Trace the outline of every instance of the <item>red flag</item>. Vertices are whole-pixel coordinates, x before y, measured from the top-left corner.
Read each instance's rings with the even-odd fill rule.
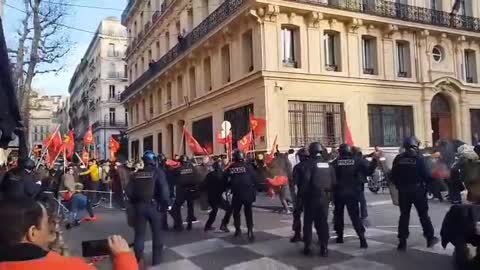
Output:
[[[350,130],[346,117],[346,114],[344,110],[343,113],[343,124],[344,122],[343,129],[345,137],[345,143],[351,146],[355,145],[354,144],[353,137]]]
[[[63,151],[63,141],[60,134],[58,128],[48,137],[50,137],[49,141],[47,144],[48,155],[47,156],[47,162],[49,166],[52,166],[58,156],[59,152]]]
[[[169,159],[164,163],[168,166],[166,167],[173,168],[177,168],[181,166],[180,162],[173,160]]]
[[[275,138],[270,152],[267,156],[265,160],[265,163],[268,164],[273,160],[275,152],[277,148],[277,142],[278,136],[277,134]]]
[[[250,132],[237,142],[238,149],[241,151],[246,152],[249,150],[250,150],[250,146],[252,145],[253,139],[253,135],[251,130]]]
[[[266,123],[266,120],[261,118],[257,118],[253,115],[250,115],[250,127],[251,129],[254,133],[255,137],[265,136]]]
[[[86,164],[88,163],[89,159],[89,154],[84,146],[82,153],[82,161]]]
[[[110,149],[114,151],[115,152],[117,152],[120,148],[120,143],[113,138],[113,137],[114,136],[110,137],[109,145]]]
[[[217,134],[217,142],[220,144],[226,145],[227,144],[231,144],[233,141],[233,136],[231,130],[229,133],[227,137],[225,139],[222,135],[222,131],[219,131]]]
[[[88,130],[84,136],[84,144],[86,145],[90,145],[94,144],[94,139],[93,135],[92,126],[89,126]]]
[[[190,133],[185,127],[184,130],[184,135],[187,143],[192,153],[197,154],[208,154],[207,150],[201,146],[198,142]]]
[[[68,134],[64,136],[63,145],[64,148],[66,153],[66,157],[67,159],[71,159],[73,157],[74,153],[75,145],[74,138],[74,134],[73,130],[70,130]]]

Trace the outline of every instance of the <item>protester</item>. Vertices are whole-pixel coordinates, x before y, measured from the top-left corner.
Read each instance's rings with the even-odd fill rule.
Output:
[[[16,199],[25,198],[34,198],[40,193],[41,189],[41,182],[36,179],[32,173],[35,167],[34,161],[30,159],[27,159],[20,162],[20,166],[14,168],[7,172],[3,181],[0,187],[0,192],[4,198]]]
[[[84,261],[80,258],[70,257],[63,257],[59,254],[48,250],[48,246],[51,240],[51,233],[49,228],[47,211],[44,206],[30,199],[24,199],[20,200],[8,200],[0,201],[0,237],[0,269],[5,270],[35,269],[48,270],[62,270],[66,269],[79,270],[94,270],[95,268]],[[113,258],[114,270],[138,270],[138,265],[133,254],[130,250],[127,241],[120,236],[115,235],[108,238],[109,245]]]
[[[99,190],[100,180],[99,167],[98,169],[97,163],[95,159],[91,159],[88,164],[89,166],[88,170],[79,174],[82,176],[84,175],[88,175],[91,177],[90,178],[87,185],[86,184],[87,190],[93,191],[89,194],[90,201],[91,200],[94,204],[98,204],[98,198],[96,190],[97,191]]]

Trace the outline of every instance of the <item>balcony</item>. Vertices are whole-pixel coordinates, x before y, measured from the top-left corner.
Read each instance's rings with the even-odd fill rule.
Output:
[[[118,51],[111,51],[109,50],[107,54],[108,57],[116,57],[114,58],[120,57],[120,52]]]
[[[468,31],[480,31],[480,18],[452,14],[448,12],[441,11],[420,7],[398,3],[392,1],[378,0],[374,3],[363,3],[363,1],[353,0],[343,0],[331,1],[325,0],[321,1],[317,0],[289,0],[293,2],[301,2],[314,5],[322,6],[367,14],[412,22],[432,25]]]
[[[122,96],[118,95],[114,97],[109,97],[106,102],[109,103],[117,103],[121,102],[121,97]]]
[[[127,127],[126,123],[121,121],[97,121],[92,125],[92,129],[95,130],[101,128],[110,128],[123,129]]]
[[[156,22],[158,18],[160,18],[161,13],[159,13],[161,12],[157,10],[152,16],[152,22]]]
[[[181,55],[187,51],[215,29],[231,16],[236,13],[246,0],[226,0],[213,12],[208,16],[196,27],[188,34],[184,38],[181,43],[177,44],[155,63],[152,63],[151,67],[138,78],[122,93],[121,98],[123,101],[140,88],[151,79],[165,70],[165,68],[178,59]]]
[[[123,72],[108,72],[107,75],[108,77],[106,78],[111,79],[127,79],[127,78]]]

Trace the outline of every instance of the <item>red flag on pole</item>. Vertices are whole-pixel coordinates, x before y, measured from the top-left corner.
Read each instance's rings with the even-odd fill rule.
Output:
[[[184,130],[184,135],[187,143],[190,149],[194,154],[198,154],[203,155],[208,154],[207,150],[201,146],[198,142],[190,133],[185,127]]]
[[[343,129],[345,137],[345,143],[351,146],[355,145],[354,144],[353,137],[352,135],[347,121],[346,114],[345,110],[344,109],[342,114],[343,122]]]
[[[94,139],[93,135],[92,126],[89,126],[88,130],[84,136],[84,144],[86,145],[90,145],[94,144]]]
[[[109,145],[110,151],[110,160],[115,161],[116,159],[116,154],[120,148],[120,143],[113,138],[113,137],[114,136],[110,137]]]
[[[231,144],[233,141],[233,136],[231,130],[229,133],[227,137],[223,138],[222,133],[222,131],[219,131],[217,134],[217,142],[220,144],[226,145],[227,144]]]
[[[250,118],[250,127],[256,137],[264,136],[265,134],[266,124],[266,120],[261,118],[257,118],[253,115],[251,113]]]
[[[74,153],[75,145],[74,138],[74,134],[73,130],[70,130],[68,134],[64,136],[63,145],[64,148],[66,153],[66,157],[67,159],[71,159],[73,157]]]
[[[251,145],[252,145],[253,139],[253,131],[250,131],[250,132],[237,142],[238,149],[241,151],[246,152],[249,150]]]
[[[47,158],[47,162],[50,167],[53,163],[58,156],[59,152],[61,152],[63,147],[63,141],[60,134],[58,128],[48,137],[50,137],[49,142],[47,145],[48,154],[46,158]]]
[[[267,156],[265,161],[266,163],[267,164],[268,164],[273,160],[275,152],[277,148],[277,142],[278,136],[277,134],[275,138],[270,152]]]

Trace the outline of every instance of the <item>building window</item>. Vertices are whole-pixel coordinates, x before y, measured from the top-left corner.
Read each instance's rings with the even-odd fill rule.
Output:
[[[134,24],[134,35],[137,36],[138,34],[137,21],[135,21]]]
[[[162,98],[163,92],[162,88],[160,88],[157,92],[157,99],[158,103],[157,104],[158,108],[158,112],[159,114],[163,112],[163,105],[165,105],[161,102],[163,102],[163,96]]]
[[[472,137],[472,145],[476,145],[480,143],[480,110],[478,109],[471,109],[470,112],[471,127]]]
[[[234,149],[236,146],[236,142],[242,138],[246,134],[249,132],[250,128],[249,116],[254,113],[254,109],[253,104],[250,104],[245,106],[227,111],[224,114],[224,119],[230,122],[233,128],[232,130],[232,134],[234,145]]]
[[[189,9],[187,13],[187,24],[188,30],[189,32],[193,30],[193,23],[194,25],[193,18],[193,9]]]
[[[108,74],[109,78],[115,79],[119,77],[117,72],[116,71],[116,66],[114,62],[113,62],[111,63],[110,64],[110,70]]]
[[[228,44],[224,46],[223,46],[221,50],[221,54],[222,72],[222,83],[226,84],[226,83],[230,82],[231,78],[230,65],[230,48]]]
[[[152,119],[154,114],[154,106],[153,102],[154,104],[153,94],[150,94],[149,99],[149,119]]]
[[[433,59],[436,63],[440,63],[443,60],[444,56],[444,51],[442,47],[437,45],[433,47],[432,51],[432,55]]]
[[[162,133],[158,133],[157,138],[157,149],[158,153],[163,153],[163,137]]]
[[[167,106],[167,110],[170,110],[172,107],[172,86],[170,82],[168,83],[167,84],[167,98],[166,96],[167,100],[166,104]]]
[[[145,61],[144,57],[141,57],[141,71],[139,72],[143,73],[145,70]]]
[[[133,82],[134,78],[133,77],[133,73],[132,69],[130,69],[129,73],[130,77],[129,75],[129,81],[130,83]]]
[[[343,123],[342,118],[343,108],[342,104],[338,103],[308,102],[289,101],[289,130],[291,141],[291,145],[295,147],[305,146],[312,142],[321,142],[324,146],[333,147],[337,146],[343,142]]]
[[[170,33],[168,32],[165,33],[165,38],[166,50],[167,52],[170,48]]]
[[[115,85],[109,85],[109,99],[115,99],[116,95],[115,89]]]
[[[124,116],[125,124],[127,127],[129,122],[128,119],[129,121],[128,117],[129,119],[128,114],[129,110],[128,107],[125,107],[125,111]]]
[[[149,50],[148,53],[148,62],[149,64],[152,63],[153,59],[152,52],[152,50]]]
[[[192,122],[192,135],[198,142],[201,146],[207,150],[208,154],[214,153],[213,152],[213,119],[212,117],[208,117],[197,121]],[[203,153],[195,153],[198,154],[205,154]]]
[[[396,43],[397,47],[398,69],[398,77],[410,78],[412,73],[411,70],[411,63],[410,46],[409,42],[405,41],[397,41]]]
[[[134,71],[135,75],[135,79],[139,78],[138,77],[138,66],[139,65],[135,64]]]
[[[131,152],[132,156],[131,157],[134,161],[138,161],[139,159],[139,141],[137,140],[131,142]]]
[[[108,56],[111,57],[116,57],[118,56],[116,51],[115,48],[115,44],[113,43],[109,43]]]
[[[363,73],[365,74],[374,75],[378,74],[377,65],[377,40],[375,37],[369,36],[362,36],[362,43],[363,65]]]
[[[244,54],[243,57],[243,69],[245,73],[246,73],[250,72],[254,70],[253,61],[253,43],[252,30],[248,30],[247,32],[243,33],[242,38],[242,45],[243,49],[242,50]]]
[[[128,66],[126,65],[124,65],[124,75],[123,73],[125,79],[126,78],[128,77]]]
[[[337,31],[325,31],[324,36],[324,48],[325,66],[326,70],[331,71],[341,71],[340,65],[341,63],[341,56],[340,35]]]
[[[143,150],[144,152],[149,151],[153,151],[153,136],[146,136],[148,137],[144,137],[143,142]]]
[[[476,56],[476,52],[473,50],[468,50],[468,49],[464,51],[464,59],[465,77],[465,81],[468,83],[477,83],[478,81],[477,73]]]
[[[183,84],[183,78],[182,76],[178,76],[177,79],[177,105],[180,105],[184,103],[184,99]]]
[[[211,62],[210,57],[208,57],[204,59],[204,75],[205,91],[207,92],[212,90],[211,70]]]
[[[414,135],[413,116],[413,108],[409,106],[372,105],[368,105],[369,121],[370,143],[371,147],[377,145],[387,147],[394,147],[399,146],[404,138]]]
[[[189,70],[189,78],[190,86],[189,84],[190,95],[190,99],[192,100],[196,98],[196,78],[195,67],[191,67]]]
[[[109,123],[111,126],[115,126],[116,120],[116,109],[114,108],[109,108]]]
[[[281,29],[282,36],[281,38],[282,42],[282,46],[283,56],[282,61],[284,66],[298,68],[299,64],[298,62],[300,58],[299,55],[300,50],[299,43],[299,28],[292,26],[287,26],[283,25]]]
[[[145,121],[147,120],[147,111],[145,99],[142,99],[141,103],[142,115],[142,120]]]
[[[160,43],[158,40],[156,43],[156,56],[157,60],[160,59],[161,54],[160,49]]]

